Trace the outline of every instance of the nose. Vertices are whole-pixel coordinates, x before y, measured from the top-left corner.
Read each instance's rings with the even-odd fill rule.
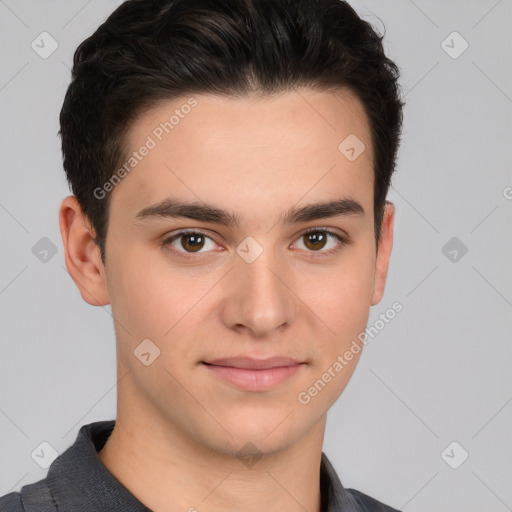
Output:
[[[246,260],[242,257],[238,258],[230,274],[226,295],[222,311],[223,321],[227,327],[241,331],[249,331],[254,338],[272,337],[272,331],[280,330],[293,322],[296,309],[295,303],[296,299],[292,289],[292,274],[290,269],[286,270],[286,262],[278,262],[273,252],[269,249],[260,252],[255,259],[250,258]]]

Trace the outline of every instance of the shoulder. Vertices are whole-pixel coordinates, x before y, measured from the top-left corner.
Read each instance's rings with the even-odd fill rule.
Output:
[[[353,497],[357,504],[360,508],[358,509],[362,512],[400,512],[399,510],[385,504],[368,495],[354,489],[347,489],[347,492]]]
[[[19,492],[11,492],[3,496],[0,496],[0,512],[25,512],[21,500],[21,496]]]
[[[23,486],[19,492],[11,492],[0,497],[0,512],[56,512],[56,508],[45,478],[36,482]]]

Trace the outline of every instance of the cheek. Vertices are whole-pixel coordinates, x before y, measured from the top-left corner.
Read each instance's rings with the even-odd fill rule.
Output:
[[[347,327],[350,331],[350,326],[362,326],[366,322],[369,312],[373,290],[374,268],[374,260],[367,252],[357,251],[338,264],[334,266],[327,272],[315,273],[315,276],[308,276],[300,296],[306,298],[306,302],[314,311],[332,330],[339,334]]]
[[[109,278],[109,292],[111,300],[112,312],[117,322],[126,328],[119,331],[120,335],[125,339],[129,331],[133,343],[137,339],[159,337],[174,324],[173,319],[174,303],[183,304],[182,300],[171,301],[171,297],[181,288],[173,287],[173,282],[162,277],[159,267],[152,262],[148,262],[135,252],[123,254],[112,267]]]
[[[372,255],[372,247],[369,243],[365,250],[353,251],[344,259],[343,263],[332,268],[332,272],[324,276],[316,276],[319,286],[304,288],[301,297],[307,297],[306,304],[314,313],[317,319],[315,331],[319,334],[315,339],[316,352],[318,359],[313,372],[319,377],[336,363],[339,357],[350,351],[348,355],[349,361],[343,360],[343,370],[339,372],[333,371],[336,375],[330,388],[334,396],[344,388],[355,368],[361,353],[359,349],[361,342],[359,337],[365,330],[369,317],[373,287],[373,280],[375,259]]]
[[[218,274],[209,267],[199,267],[193,272],[166,262],[165,257],[156,251],[150,259],[143,251],[134,250],[114,255],[114,263],[109,270],[108,282],[113,316],[124,328],[118,333],[125,339],[128,331],[134,344],[145,338],[161,339],[170,337],[185,326],[206,304],[205,296],[211,293],[212,282],[218,281]],[[290,275],[291,285],[305,310],[307,323],[317,323],[315,329],[326,329],[323,338],[332,339],[332,334],[338,340],[358,330],[364,330],[368,317],[373,287],[374,263],[371,244],[360,242],[357,247],[353,247],[341,260],[331,265],[298,264]]]
[[[156,254],[150,259],[140,251],[134,251],[118,259],[109,277],[109,291],[111,300],[112,312],[115,317],[119,339],[134,346],[147,337],[163,347],[174,339],[175,336],[193,321],[197,329],[197,321],[193,320],[199,313],[207,295],[211,293],[213,274],[201,270],[184,272],[170,262],[166,262],[165,256]]]

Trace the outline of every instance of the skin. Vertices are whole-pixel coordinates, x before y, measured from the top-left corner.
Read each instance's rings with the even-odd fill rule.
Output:
[[[306,405],[296,399],[326,372],[367,326],[370,307],[382,300],[393,239],[394,205],[387,202],[377,253],[374,232],[372,155],[368,120],[360,102],[349,91],[321,92],[306,89],[263,98],[255,96],[241,99],[196,94],[197,106],[117,185],[112,193],[105,267],[92,237],[94,232],[73,195],[63,199],[59,215],[67,268],[86,303],[99,306],[110,304],[115,321],[118,373],[118,409],[115,429],[98,456],[106,466],[143,504],[157,512],[196,510],[221,511],[320,511],[320,463],[327,412],[344,390],[359,360],[360,352]],[[306,362],[296,374],[268,392],[245,391],[212,375],[200,361],[241,355],[263,358],[276,355],[294,357]],[[158,219],[136,223],[137,211],[171,196],[183,200],[204,201],[235,212],[242,221],[238,229],[190,219]],[[292,207],[349,197],[363,205],[365,215],[347,215],[284,226],[279,223],[280,215]],[[128,140],[130,151],[140,147],[154,128],[188,100],[180,97],[146,111],[133,123]],[[199,252],[190,252],[190,239],[183,235],[165,248],[161,240],[185,228],[195,228],[208,236]],[[337,148],[350,133],[364,142],[367,149],[352,163]],[[332,236],[314,246],[302,232],[311,227],[328,229],[351,239],[343,246]],[[133,354],[135,348],[147,337],[160,349],[160,355],[147,367]],[[264,250],[254,262],[248,264],[235,250],[250,235]],[[238,455],[238,451],[250,441],[260,457],[250,468]],[[194,260],[184,259],[187,247]]]

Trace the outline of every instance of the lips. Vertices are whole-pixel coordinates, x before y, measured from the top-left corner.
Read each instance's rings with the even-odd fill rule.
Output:
[[[225,358],[202,362],[208,365],[222,366],[236,368],[256,370],[262,370],[283,367],[287,367],[299,365],[302,361],[287,357],[281,356],[277,356],[265,359],[257,359],[245,357]]]
[[[245,357],[241,357],[218,359],[202,362],[203,366],[210,374],[224,382],[235,386],[239,389],[252,392],[260,392],[269,391],[283,383],[299,372],[307,364],[296,359],[280,356],[265,359],[257,359]]]

